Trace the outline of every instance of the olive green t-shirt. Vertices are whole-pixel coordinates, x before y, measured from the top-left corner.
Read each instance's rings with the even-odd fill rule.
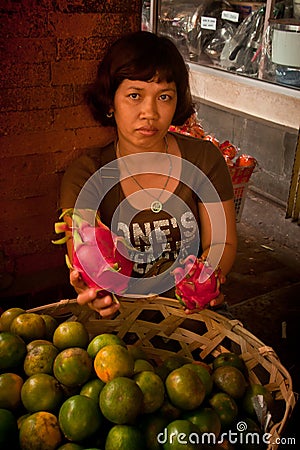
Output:
[[[156,260],[163,257],[172,261],[183,258],[189,254],[201,254],[201,243],[200,239],[201,227],[198,212],[198,203],[222,202],[233,198],[233,189],[230,174],[224,158],[219,150],[210,142],[179,134],[172,133],[178,144],[182,158],[182,165],[180,182],[171,197],[165,203],[161,212],[153,213],[148,205],[144,210],[138,211],[126,200],[119,182],[119,172],[115,153],[114,142],[105,147],[88,149],[85,154],[74,161],[66,171],[62,180],[60,202],[60,208],[86,208],[94,210],[99,210],[101,219],[115,233],[124,237],[134,249],[131,256],[135,260],[134,273],[137,277],[144,276],[151,268]]]

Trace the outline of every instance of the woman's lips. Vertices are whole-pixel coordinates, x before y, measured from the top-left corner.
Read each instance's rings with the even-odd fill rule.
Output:
[[[139,127],[138,132],[141,134],[145,136],[151,136],[155,135],[158,131],[157,129],[151,128],[140,128]]]

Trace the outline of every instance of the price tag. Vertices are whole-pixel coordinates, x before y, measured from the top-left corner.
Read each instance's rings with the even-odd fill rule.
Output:
[[[201,28],[204,29],[212,30],[216,30],[217,26],[217,19],[212,17],[209,17],[201,16]]]
[[[231,11],[228,11],[224,10],[223,12],[222,10],[221,18],[224,20],[226,20],[234,22],[238,22],[239,20],[239,13]]]

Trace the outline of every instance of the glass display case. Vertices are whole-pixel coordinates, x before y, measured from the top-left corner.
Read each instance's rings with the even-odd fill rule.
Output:
[[[151,31],[166,35],[174,41],[186,60],[188,62],[248,77],[286,86],[292,89],[300,89],[300,31],[299,0],[283,0],[277,3],[273,0],[253,1],[225,0],[154,0],[143,2],[142,28]]]

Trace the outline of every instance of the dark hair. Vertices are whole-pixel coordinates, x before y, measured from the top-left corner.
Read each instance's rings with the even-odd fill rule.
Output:
[[[124,36],[118,39],[110,48],[104,57],[98,68],[97,76],[94,84],[87,94],[87,101],[93,114],[94,118],[104,126],[115,126],[114,117],[107,117],[109,110],[113,105],[115,93],[117,89],[124,79],[147,81],[154,79],[160,81],[175,82],[177,90],[177,105],[172,124],[175,125],[182,125],[194,112],[189,83],[189,75],[188,70],[183,58],[174,43],[169,39],[163,36],[159,36],[153,33],[145,31],[138,31]]]

